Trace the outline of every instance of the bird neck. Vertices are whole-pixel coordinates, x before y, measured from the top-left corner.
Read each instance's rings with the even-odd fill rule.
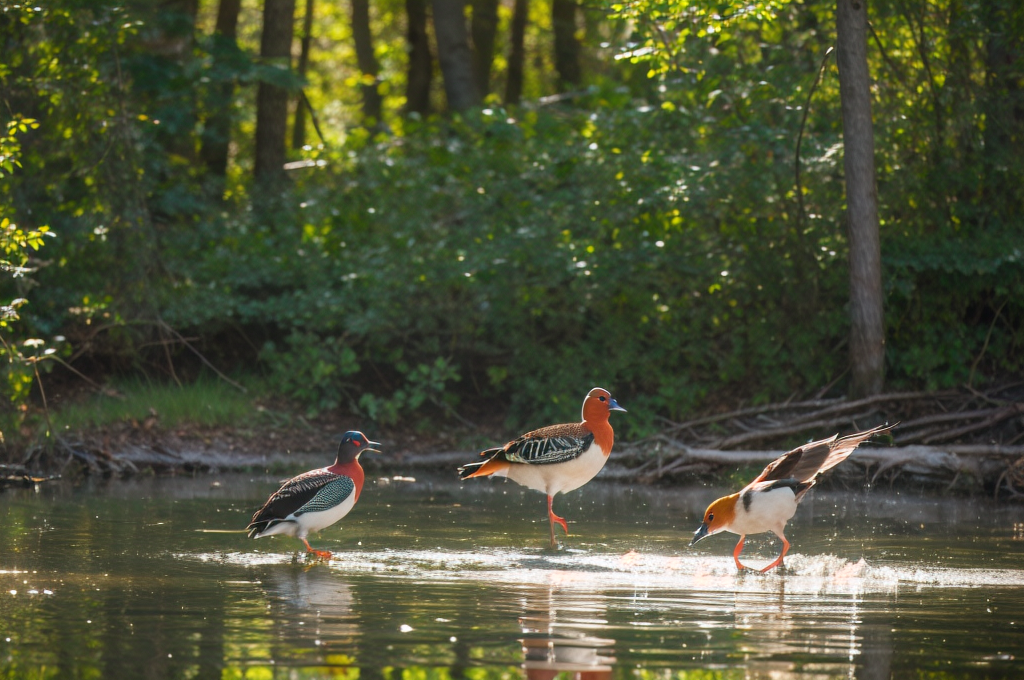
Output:
[[[594,441],[601,449],[605,456],[610,455],[614,441],[614,432],[606,413],[603,418],[599,416],[592,419],[585,419],[582,424],[589,431],[594,435]]]
[[[339,457],[335,464],[327,468],[329,472],[341,476],[349,477],[354,482],[355,488],[355,500],[359,500],[358,499],[362,489],[365,477],[364,471],[359,463],[358,459],[354,457],[346,461],[342,461]]]

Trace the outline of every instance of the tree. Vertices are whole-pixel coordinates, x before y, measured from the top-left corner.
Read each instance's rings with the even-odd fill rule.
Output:
[[[207,116],[201,138],[200,158],[212,176],[220,179],[219,186],[223,185],[223,178],[226,174],[232,118],[232,105],[235,89],[235,77],[230,71],[230,55],[238,55],[237,38],[237,26],[241,0],[220,0],[212,45],[212,54],[215,66],[223,79],[220,83],[214,83],[207,92],[206,104]]]
[[[369,16],[369,0],[351,0],[352,20],[352,28],[358,67],[361,73],[363,102],[363,110],[364,124],[373,127],[379,125],[381,120],[382,102],[378,87],[379,64],[375,54]]]
[[[577,6],[575,0],[552,0],[552,23],[554,35],[554,57],[555,67],[558,77],[557,87],[559,91],[566,91],[578,87],[582,81],[582,76],[579,59],[580,45],[576,35],[576,22]]]
[[[473,55],[469,43],[466,21],[464,0],[433,0],[433,17],[440,64],[444,82],[449,110],[460,111],[479,105],[480,98],[473,72]]]
[[[518,104],[521,98],[524,73],[525,51],[525,32],[528,15],[528,0],[514,0],[514,6],[511,27],[510,45],[506,80],[505,103],[509,105]]]
[[[426,0],[406,0],[405,5],[408,19],[406,36],[407,40],[408,57],[406,103],[405,112],[426,115],[430,112],[430,93],[433,74],[433,59],[430,49],[430,43],[427,31],[427,11]]]
[[[282,176],[286,153],[285,141],[287,129],[288,91],[282,84],[274,84],[265,74],[258,85],[257,100],[254,171],[257,182],[272,183]],[[290,61],[295,4],[295,0],[265,0],[264,5],[260,54],[265,66],[271,66],[282,71],[285,76],[292,66]]]
[[[871,110],[870,76],[867,58],[867,13],[866,0],[837,0],[836,22],[837,32],[837,62],[839,69],[841,109],[842,113],[850,278],[850,330],[851,396],[860,397],[880,393],[884,383],[885,340],[878,207],[874,159],[874,137]]]
[[[298,68],[298,75],[304,81],[307,73],[310,58],[312,26],[314,5],[314,0],[306,0]],[[292,149],[302,149],[305,145],[305,133],[307,108],[305,94],[301,89],[296,101],[296,105],[293,128]]]
[[[498,24],[498,0],[473,0],[471,29],[474,53],[476,81],[478,92],[485,97],[490,91],[490,84],[495,45],[495,40]]]

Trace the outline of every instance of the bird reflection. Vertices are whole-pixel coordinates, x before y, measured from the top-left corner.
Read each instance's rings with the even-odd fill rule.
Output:
[[[524,636],[521,640],[524,657],[523,668],[525,677],[531,680],[551,680],[557,676],[566,677],[576,680],[610,680],[616,659],[612,656],[615,640],[588,635],[587,631],[604,624],[605,607],[596,599],[582,594],[558,594],[557,589],[558,576],[553,574],[547,587],[528,590],[526,597],[526,614],[518,619]]]
[[[314,636],[318,646],[332,642],[351,641],[358,633],[358,626],[353,611],[353,595],[350,586],[333,570],[304,567],[296,565],[288,568],[275,570],[265,576],[264,582],[268,587],[271,598],[271,613],[284,630],[300,633],[300,637]]]

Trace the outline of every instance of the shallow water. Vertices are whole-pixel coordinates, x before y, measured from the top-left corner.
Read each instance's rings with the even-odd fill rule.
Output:
[[[706,505],[725,490],[704,487],[656,489],[595,482],[555,502],[573,532],[558,551],[548,550],[544,496],[498,481],[461,484],[448,478],[370,479],[354,512],[311,542],[336,553],[330,563],[306,563],[296,539],[276,536],[252,542],[241,531],[252,512],[276,486],[276,476],[230,474],[194,478],[144,479],[0,493],[0,678],[378,678],[417,680],[457,678],[625,678],[1024,678],[1024,508],[977,499],[924,498],[878,489],[868,492],[811,492],[786,532],[793,544],[785,572],[736,574],[730,535],[710,537],[693,549],[686,546]],[[749,540],[743,561],[758,567],[774,558],[779,544],[766,538]]]

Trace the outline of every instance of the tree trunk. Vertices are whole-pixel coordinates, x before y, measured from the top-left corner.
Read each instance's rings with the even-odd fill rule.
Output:
[[[314,0],[306,0],[300,54],[298,66],[298,73],[304,82],[308,69],[310,56],[312,23],[314,6]],[[303,93],[300,91],[296,100],[296,104],[293,127],[292,148],[298,150],[305,146],[306,119],[307,111]]]
[[[579,86],[583,80],[579,60],[580,45],[576,37],[576,22],[577,6],[575,0],[552,0],[552,21],[554,36],[554,54],[555,68],[558,75],[557,89],[561,92],[572,90]]]
[[[218,186],[222,190],[228,161],[230,134],[232,122],[232,106],[235,90],[235,78],[230,78],[219,84],[214,84],[210,89],[206,106],[208,114],[201,140],[200,156],[209,173],[219,179]],[[213,55],[215,61],[225,62],[227,53],[237,51],[237,24],[242,0],[220,0],[216,22]]]
[[[511,26],[510,47],[508,61],[505,100],[506,105],[518,104],[521,100],[524,74],[525,50],[525,32],[528,15],[528,0],[515,0]]]
[[[409,57],[408,57],[406,113],[416,113],[424,116],[430,113],[430,93],[433,74],[433,61],[427,29],[427,9],[426,0],[405,0],[408,21],[407,36]]]
[[[495,41],[498,24],[498,10],[499,0],[473,0],[471,30],[473,43],[476,81],[477,90],[482,97],[486,97],[490,90],[490,81],[494,55]]]
[[[351,0],[352,20],[352,28],[358,67],[362,75],[363,122],[366,127],[377,127],[381,122],[382,100],[378,88],[379,64],[375,55],[370,24],[369,7],[369,0]]]
[[[272,185],[283,176],[283,167],[286,156],[286,141],[288,110],[288,91],[283,88],[261,80],[258,88],[255,143],[255,178],[262,183]],[[265,0],[264,5],[260,55],[264,64],[272,64],[284,69],[291,69],[290,60],[294,18],[295,0]]]
[[[444,81],[448,108],[454,111],[461,111],[479,105],[480,99],[473,73],[473,55],[469,44],[465,13],[465,0],[433,0],[433,15],[439,60]]]
[[[870,77],[867,59],[867,19],[866,0],[837,0],[837,61],[839,72],[843,133],[849,248],[851,333],[850,337],[851,397],[860,397],[880,393],[884,380],[884,324],[879,227],[874,159],[874,146],[871,110]]]

